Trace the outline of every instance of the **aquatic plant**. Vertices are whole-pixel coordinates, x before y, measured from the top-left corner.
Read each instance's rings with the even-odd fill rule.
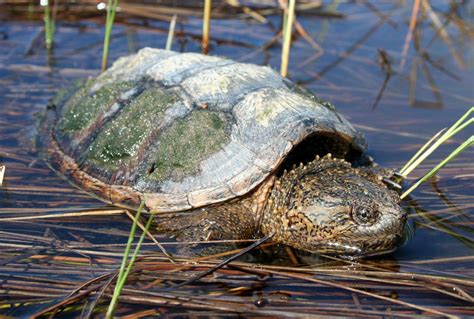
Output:
[[[293,26],[295,7],[295,0],[289,0],[289,6],[284,8],[284,12],[283,31],[282,30],[283,38],[283,43],[281,61],[281,65],[280,72],[282,76],[286,77],[288,72],[288,68],[290,51],[291,41]]]
[[[0,187],[3,185],[3,181],[6,168],[4,165],[0,165]]]
[[[120,297],[122,290],[134,264],[140,250],[141,246],[153,220],[155,214],[151,213],[140,238],[130,259],[131,246],[134,240],[135,235],[138,222],[141,214],[144,207],[144,202],[143,200],[138,209],[136,214],[133,219],[133,223],[130,231],[128,241],[124,252],[122,261],[119,272],[117,278],[115,287],[113,295],[106,314],[106,318],[113,318],[114,313],[118,303],[118,298]]]
[[[176,22],[177,18],[177,15],[173,15],[172,19],[171,20],[169,29],[168,34],[165,50],[171,50],[173,40],[175,29]]]
[[[103,49],[102,64],[101,68],[102,72],[106,70],[107,66],[109,47],[110,41],[110,37],[112,29],[119,0],[108,0],[107,7],[106,11],[107,11],[106,21],[105,28],[104,42]]]
[[[448,129],[444,129],[436,134],[422,146],[410,160],[397,172],[404,177],[406,177],[420,164],[442,144],[463,130],[474,122],[474,118],[467,119],[474,111],[474,107],[471,107],[463,116]],[[430,178],[440,169],[466,149],[474,144],[474,135],[472,135],[460,145],[438,164],[429,171],[421,178],[407,189],[401,196],[402,200],[404,198],[424,182]]]
[[[53,45],[54,39],[55,27],[55,23],[54,16],[51,9],[50,0],[40,0],[40,5],[43,6],[44,10],[44,18],[43,16],[44,24],[45,44],[47,49],[51,49]]]
[[[209,50],[209,35],[210,27],[211,7],[211,0],[205,0],[204,4],[203,23],[202,47],[202,53],[207,54]]]

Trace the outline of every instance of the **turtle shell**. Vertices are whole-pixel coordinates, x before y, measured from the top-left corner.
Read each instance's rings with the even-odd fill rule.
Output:
[[[311,137],[323,134],[334,136],[349,149],[363,151],[366,143],[349,122],[336,112],[333,107],[285,79],[269,67],[240,63],[227,59],[192,53],[179,53],[157,49],[144,48],[136,54],[118,59],[111,68],[99,76],[76,84],[72,90],[61,92],[53,99],[42,125],[40,143],[47,151],[49,161],[55,169],[67,176],[77,185],[96,194],[104,200],[118,205],[135,207],[144,199],[147,208],[162,212],[185,210],[223,201],[247,194],[277,169],[292,150]]]

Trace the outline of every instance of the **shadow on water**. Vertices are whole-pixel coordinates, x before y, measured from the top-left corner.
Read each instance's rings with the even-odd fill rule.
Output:
[[[111,294],[109,286],[119,265],[130,227],[130,220],[123,209],[106,206],[53,173],[41,159],[32,144],[37,116],[56,92],[77,79],[99,74],[102,50],[104,13],[97,10],[96,4],[84,1],[58,3],[55,46],[50,52],[44,47],[41,8],[35,3],[6,0],[2,5],[0,28],[0,164],[7,166],[0,194],[0,313],[9,316],[49,315],[64,317],[104,313]],[[354,261],[296,253],[268,242],[244,261],[234,262],[211,275],[178,289],[169,289],[219,263],[218,256],[196,260],[177,256],[175,265],[165,257],[151,240],[144,244],[140,258],[123,292],[117,315],[148,316],[159,314],[179,317],[193,313],[205,316],[243,313],[261,316],[301,316],[305,315],[370,317],[473,316],[474,177],[473,150],[468,150],[442,170],[434,180],[420,187],[405,204],[410,213],[412,239],[391,255]],[[474,103],[474,95],[472,2],[464,1],[423,1],[407,56],[402,54],[413,3],[386,1],[325,2],[319,7],[316,2],[301,1],[297,14],[298,27],[295,31],[290,60],[289,78],[330,101],[368,138],[370,154],[381,166],[399,168],[434,133],[451,124]],[[223,2],[215,5],[211,33],[210,54],[279,68],[281,47],[278,34],[281,29],[281,13],[272,1],[243,1],[233,7]],[[201,28],[200,6],[191,1],[154,5],[124,1],[113,30],[110,51],[110,61],[146,46],[164,48],[170,20],[173,13],[179,14],[173,50],[199,53]],[[448,143],[416,170],[413,176],[419,176],[437,163],[473,132],[471,127]],[[171,251],[180,244],[159,236],[160,242]]]

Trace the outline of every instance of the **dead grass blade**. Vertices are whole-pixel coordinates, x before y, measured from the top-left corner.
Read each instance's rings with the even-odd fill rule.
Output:
[[[403,69],[406,63],[407,57],[408,52],[411,40],[413,36],[413,33],[416,27],[417,21],[418,12],[420,7],[420,1],[422,0],[414,0],[414,1],[411,18],[410,20],[409,29],[405,38],[404,44],[401,56],[402,56],[401,59],[399,67],[400,70]]]
[[[431,21],[438,34],[448,47],[451,53],[453,58],[456,62],[460,68],[465,69],[466,65],[461,55],[457,52],[451,39],[445,27],[438,16],[434,11],[431,6],[429,0],[421,0],[421,4],[423,8],[426,12],[428,17]]]
[[[281,61],[280,74],[284,77],[286,77],[288,73],[288,69],[290,52],[291,43],[293,27],[294,22],[295,18],[295,0],[289,0],[289,6],[286,6],[286,1],[284,7],[284,21],[282,33],[283,35],[283,41]]]
[[[137,224],[142,231],[146,233],[149,238],[156,244],[166,257],[168,257],[168,258],[171,263],[175,263],[175,261],[172,255],[170,255],[164,247],[145,227],[140,221],[137,221]],[[133,221],[135,217],[128,211],[125,211],[127,216]]]
[[[4,165],[1,165],[0,168],[0,188],[3,184],[4,176],[6,168]]]
[[[114,209],[112,210],[99,210],[79,212],[65,213],[58,213],[41,215],[31,216],[10,217],[4,218],[0,218],[0,222],[6,222],[19,221],[30,220],[45,219],[56,218],[75,217],[98,216],[124,214],[127,212],[123,209]]]
[[[332,281],[326,280],[321,280],[313,278],[306,276],[284,273],[284,274],[274,271],[267,271],[270,273],[281,275],[291,278],[318,283],[324,285],[330,286],[357,293],[386,301],[416,309],[433,314],[449,318],[457,318],[457,317],[436,310],[431,308],[424,307],[410,303],[369,292],[348,286],[342,285]]]
[[[203,25],[202,46],[202,51],[204,54],[208,54],[209,50],[209,35],[210,29],[211,9],[211,0],[205,0],[204,3]]]
[[[272,237],[273,237],[273,233],[272,235],[268,235],[263,237],[262,238],[246,248],[241,250],[239,253],[225,260],[214,267],[178,285],[171,288],[173,289],[190,284],[191,284],[213,273],[226,265],[256,248],[268,240]]]

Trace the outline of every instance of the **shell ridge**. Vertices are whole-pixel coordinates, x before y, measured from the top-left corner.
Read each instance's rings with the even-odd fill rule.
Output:
[[[172,84],[168,86],[180,85],[185,80],[194,76],[198,73],[210,70],[212,70],[224,67],[235,64],[237,64],[237,62],[230,60],[222,60],[226,62],[226,63],[215,65],[213,65],[206,67],[198,69],[195,73],[191,73],[187,76],[182,78],[177,84]],[[187,72],[188,71],[184,70],[173,76],[174,77],[179,77]]]
[[[205,56],[195,53],[183,53],[179,55],[174,55],[167,59],[160,60],[148,68],[145,73],[157,81],[161,81],[167,85],[173,85],[181,83],[185,79],[195,75],[197,73],[204,72],[205,70],[236,63],[238,63],[229,59],[210,56]]]
[[[237,62],[227,65],[223,65],[218,68],[212,68],[206,71],[228,68],[228,70],[223,70],[219,73],[202,72],[189,77],[182,81],[181,85],[193,98],[197,103],[202,104],[210,103],[212,106],[216,105],[220,109],[229,109],[233,108],[237,101],[246,95],[265,86],[287,89],[281,78],[274,76],[274,71],[267,67]]]

